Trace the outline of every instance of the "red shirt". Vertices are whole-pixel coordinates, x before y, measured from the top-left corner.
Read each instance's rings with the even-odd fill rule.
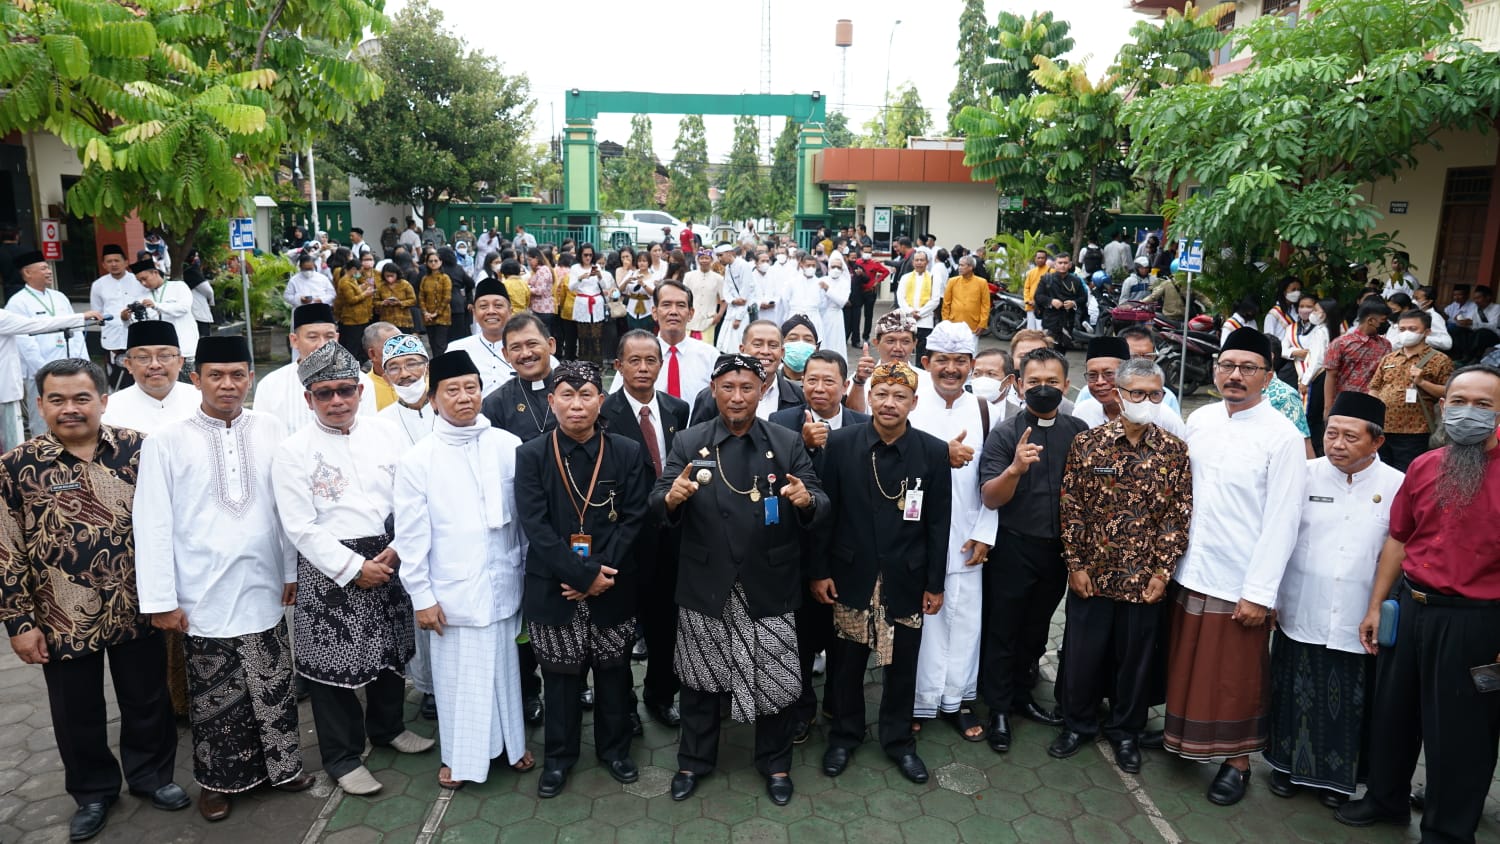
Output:
[[[862,286],[863,291],[875,290],[883,280],[889,275],[890,271],[883,263],[873,259],[867,260],[860,258],[850,260],[865,270],[867,279]]]
[[[1366,392],[1382,358],[1392,351],[1391,344],[1381,335],[1366,335],[1357,330],[1343,334],[1332,341],[1325,352],[1323,366],[1335,379],[1337,391]]]
[[[1404,574],[1414,580],[1441,593],[1479,600],[1500,600],[1500,446],[1489,451],[1489,464],[1480,489],[1467,507],[1439,510],[1436,491],[1446,448],[1425,453],[1411,463],[1390,511],[1390,537],[1405,544]]]
[[[695,251],[695,235],[691,229],[684,228],[679,237],[681,248],[685,255],[690,257],[694,255]]]

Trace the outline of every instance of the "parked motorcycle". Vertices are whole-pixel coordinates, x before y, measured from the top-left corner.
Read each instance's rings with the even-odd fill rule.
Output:
[[[992,304],[989,323],[989,335],[1002,342],[1008,342],[1026,323],[1026,314],[1023,298],[1018,294],[1012,293],[1002,287],[995,290],[992,296]]]
[[[1188,396],[1201,387],[1212,384],[1214,359],[1219,351],[1219,337],[1217,319],[1208,315],[1195,316],[1187,325],[1186,366],[1183,370],[1183,324],[1157,314],[1153,322],[1158,331],[1159,340],[1157,362],[1164,372],[1168,386],[1177,384],[1180,372],[1182,379],[1181,396]]]

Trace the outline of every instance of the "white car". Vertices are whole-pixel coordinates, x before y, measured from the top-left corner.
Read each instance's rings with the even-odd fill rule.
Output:
[[[613,243],[612,237],[617,231],[629,234],[631,246],[661,242],[665,236],[662,228],[668,227],[674,244],[679,243],[681,234],[686,225],[676,217],[663,211],[650,209],[616,210],[601,221],[601,239],[607,243]],[[710,231],[703,225],[693,225],[692,230],[705,244],[710,242]]]

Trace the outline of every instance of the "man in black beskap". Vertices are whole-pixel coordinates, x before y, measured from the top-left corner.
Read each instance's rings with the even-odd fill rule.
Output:
[[[1047,726],[1062,726],[1062,717],[1041,707],[1031,698],[1029,671],[1045,650],[1050,620],[1066,589],[1068,575],[1061,551],[1060,492],[1067,456],[1075,436],[1088,429],[1085,422],[1058,410],[1068,385],[1066,357],[1050,348],[1038,348],[1026,354],[1021,361],[1019,388],[1026,400],[1022,411],[993,427],[981,453],[980,476],[984,506],[997,509],[1001,527],[984,571],[980,690],[991,711],[987,739],[992,751],[1008,752],[1012,740],[1008,716],[1013,711]]]
[[[872,421],[841,429],[830,436],[817,467],[833,506],[832,523],[815,538],[816,551],[807,560],[811,592],[818,602],[832,606],[836,635],[825,697],[832,720],[828,747],[823,758],[823,773],[835,777],[843,773],[866,732],[864,678],[871,651],[884,669],[878,728],[879,743],[905,777],[916,784],[928,781],[928,770],[917,755],[911,721],[914,704],[922,618],[942,608],[951,506],[951,476],[946,442],[908,426],[907,418],[916,403],[917,373],[902,361],[878,365],[869,379]]]
[[[523,609],[545,687],[545,756],[537,794],[543,799],[560,795],[579,756],[582,712],[580,697],[584,673],[592,669],[595,680],[594,749],[605,768],[620,783],[636,782],[639,770],[629,754],[632,732],[633,697],[629,653],[636,636],[633,544],[645,517],[650,478],[641,446],[619,435],[605,433],[597,424],[604,395],[599,366],[591,362],[571,361],[560,364],[551,374],[550,404],[558,422],[557,429],[522,445],[516,452],[516,506],[528,541]]]
[[[1069,339],[1081,313],[1086,311],[1088,298],[1084,283],[1074,272],[1070,257],[1064,254],[1056,257],[1055,262],[1056,270],[1041,276],[1034,297],[1034,308],[1042,323],[1044,331],[1054,339],[1059,350],[1066,352],[1070,347]]]

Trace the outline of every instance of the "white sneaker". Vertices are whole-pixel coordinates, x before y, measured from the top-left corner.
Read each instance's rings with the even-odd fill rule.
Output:
[[[365,766],[361,766],[338,778],[338,783],[345,793],[353,795],[369,795],[381,791],[382,785]]]
[[[421,753],[431,749],[435,744],[435,740],[431,738],[424,738],[408,730],[401,733],[390,742],[390,746],[398,752],[408,754]]]

